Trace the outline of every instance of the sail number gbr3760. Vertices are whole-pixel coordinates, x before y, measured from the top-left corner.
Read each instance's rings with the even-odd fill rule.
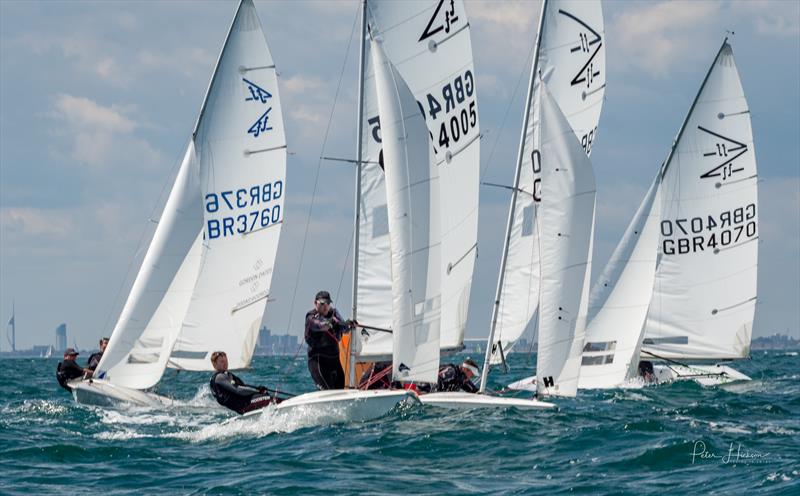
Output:
[[[664,255],[670,255],[694,253],[708,250],[713,252],[730,247],[755,238],[757,234],[757,223],[756,206],[753,202],[745,206],[722,212],[717,215],[710,215],[661,221],[662,248]]]
[[[205,239],[211,239],[244,234],[262,229],[278,223],[282,220],[280,200],[283,192],[283,180],[278,180],[270,183],[260,184],[240,189],[208,193],[205,197],[206,225]]]

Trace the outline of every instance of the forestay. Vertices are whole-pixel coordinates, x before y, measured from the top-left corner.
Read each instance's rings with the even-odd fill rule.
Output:
[[[586,341],[583,350],[579,383],[579,388],[584,389],[617,387],[636,373],[645,322],[653,288],[656,267],[660,217],[659,178],[655,178],[645,197],[599,278],[592,288],[589,299],[589,323],[586,330]]]
[[[587,313],[595,203],[595,181],[590,161],[571,129],[569,123],[548,91],[544,83],[540,91],[541,117],[542,200],[539,206],[541,255],[541,290],[539,316],[539,334],[537,364],[537,393],[547,395],[576,396],[582,348],[584,341]]]
[[[391,0],[371,0],[366,3],[368,20],[372,34],[379,39],[387,59],[406,82],[422,110],[432,142],[440,180],[441,226],[441,349],[460,349],[463,343],[475,259],[477,255],[477,240],[480,134],[469,25],[462,1],[430,0],[399,2]],[[358,266],[356,318],[362,323],[380,327],[392,327],[392,293],[388,212],[384,172],[385,152],[382,148],[382,133],[370,61],[365,72],[365,108],[362,118],[363,125],[361,191],[359,206],[359,249],[356,255]],[[369,333],[358,356],[362,360],[388,359],[392,354],[392,337],[388,333]]]
[[[240,6],[218,61],[194,135],[200,169],[200,187],[202,192],[204,221],[203,260],[192,298],[170,361],[172,367],[194,370],[209,370],[211,366],[208,356],[213,350],[226,351],[231,369],[249,366],[269,293],[283,216],[286,163],[286,145],[281,107],[279,101],[275,66],[251,0],[244,0]]]
[[[542,196],[540,171],[542,166],[538,139],[539,113],[537,106],[540,77],[547,85],[552,97],[563,113],[586,154],[590,154],[597,131],[603,100],[605,85],[605,38],[602,8],[599,0],[550,0],[543,3],[531,78],[533,96],[529,100],[518,173],[511,205],[506,258],[496,305],[496,324],[493,343],[501,342],[504,350],[508,351],[516,340],[523,334],[534,316],[539,300],[539,231],[536,226],[536,208]],[[491,360],[496,364],[500,357],[498,348]]]
[[[758,221],[757,213],[757,175],[749,109],[743,91],[730,45],[725,41],[718,53],[680,132],[670,161],[665,164],[662,181],[662,217],[660,225],[659,260],[646,328],[643,355],[677,359],[727,359],[748,357],[757,292]]]
[[[414,96],[395,68],[386,60],[379,42],[372,41],[371,45],[379,112],[381,117],[389,231],[391,242],[391,261],[393,305],[392,320],[394,350],[393,355],[393,380],[436,383],[439,363],[439,330],[441,314],[440,235],[439,216],[439,185],[438,168],[435,163],[427,126]]]

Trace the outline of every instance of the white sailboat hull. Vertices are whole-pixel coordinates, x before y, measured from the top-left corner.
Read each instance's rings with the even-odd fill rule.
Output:
[[[711,365],[694,365],[688,366],[680,365],[654,364],[654,374],[658,383],[666,383],[681,380],[693,380],[699,384],[706,387],[722,385],[738,381],[748,381],[752,379],[744,374],[728,366],[719,364]]]
[[[115,385],[105,380],[95,379],[73,381],[68,384],[72,389],[73,396],[76,402],[80,404],[107,407],[132,406],[139,406],[157,408],[169,407],[174,405],[174,401],[166,397],[131,388]]]
[[[550,409],[555,408],[555,404],[540,401],[533,399],[521,398],[501,397],[485,394],[481,394],[462,392],[439,392],[420,395],[419,400],[423,405],[443,408],[460,409],[495,408],[513,408],[530,410],[535,409]],[[536,387],[534,381],[533,391]]]
[[[318,391],[307,393],[293,397],[278,404],[276,408],[277,412],[297,417],[302,416],[317,416],[324,417],[327,422],[335,423],[344,422],[356,422],[372,420],[383,416],[403,402],[418,402],[417,398],[415,393],[403,390],[366,390],[347,389],[343,390],[332,390]],[[243,417],[249,417],[260,415],[264,409],[247,412]]]

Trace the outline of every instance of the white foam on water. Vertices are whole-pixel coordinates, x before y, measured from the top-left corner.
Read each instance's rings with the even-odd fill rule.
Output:
[[[772,424],[767,424],[756,429],[758,434],[775,434],[780,435],[793,436],[798,434],[798,432],[792,429],[774,425]]]
[[[751,434],[752,432],[748,429],[735,424],[730,422],[718,421],[720,422],[709,421],[708,424],[711,430],[728,433],[739,434]]]

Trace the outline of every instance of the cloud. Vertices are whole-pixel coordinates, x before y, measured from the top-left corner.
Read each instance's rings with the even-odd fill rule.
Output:
[[[293,76],[282,80],[281,88],[285,93],[294,95],[299,94],[303,94],[311,92],[315,96],[319,94],[321,90],[325,89],[327,85],[321,80],[313,78],[305,77],[301,75],[295,75]]]
[[[75,126],[87,129],[100,130],[110,132],[131,133],[137,125],[128,118],[121,114],[120,110],[114,106],[104,107],[87,98],[61,94],[56,97],[55,109],[58,117]]]
[[[643,70],[655,77],[665,77],[676,62],[691,60],[694,53],[701,52],[695,48],[706,44],[701,42],[708,36],[708,30],[702,27],[711,23],[718,17],[722,6],[720,2],[703,2],[671,1],[638,5],[626,4],[626,9],[614,17],[607,31],[611,33],[613,49],[609,49],[611,54],[616,54],[622,66]]]
[[[503,2],[502,8],[498,8],[497,1],[474,0],[466,2],[466,8],[471,22],[478,22],[486,24],[490,23],[501,29],[516,31],[526,31],[530,26],[530,20],[532,16],[537,17],[541,9],[541,2],[521,1],[511,1]]]
[[[62,123],[58,131],[70,141],[70,157],[80,163],[97,168],[104,168],[110,164],[134,161],[138,164],[146,166],[162,163],[163,159],[160,152],[147,142],[134,134],[140,125],[125,114],[122,107],[116,105],[104,106],[88,98],[59,93],[55,99],[54,107],[51,118]],[[134,107],[129,107],[126,111],[131,112]]]
[[[5,207],[0,209],[0,223],[3,233],[14,237],[29,236],[55,238],[66,238],[71,235],[74,225],[69,215],[60,210],[52,209],[21,207]]]
[[[788,0],[752,0],[731,2],[731,7],[735,14],[746,19],[750,19],[755,24],[756,32],[763,35],[774,36],[797,36],[800,32],[800,2]]]

